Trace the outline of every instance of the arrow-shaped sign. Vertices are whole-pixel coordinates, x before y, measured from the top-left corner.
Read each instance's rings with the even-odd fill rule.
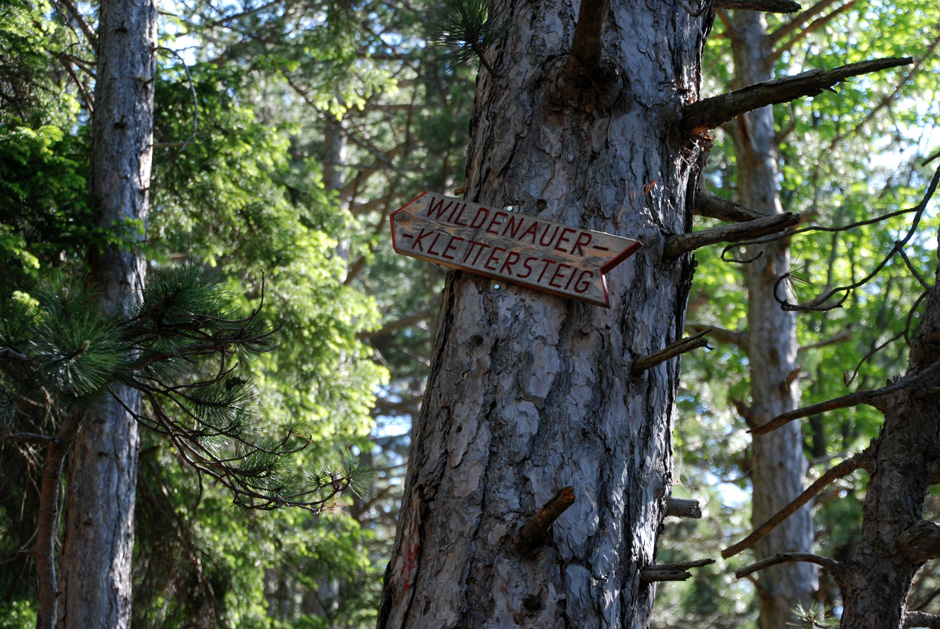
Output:
[[[574,228],[519,213],[486,207],[435,193],[426,192],[391,214],[393,247],[399,253],[492,278],[512,282],[557,295],[609,307],[605,274],[642,247],[638,241],[601,232]]]

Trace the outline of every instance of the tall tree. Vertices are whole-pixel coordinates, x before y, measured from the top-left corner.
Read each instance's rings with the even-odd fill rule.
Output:
[[[61,588],[60,624],[64,627],[129,627],[131,608],[131,566],[139,431],[135,416],[140,406],[140,392],[115,384],[114,394],[95,415],[84,421],[72,449],[69,466]],[[99,4],[97,38],[97,74],[95,83],[90,185],[100,227],[113,229],[142,229],[148,217],[152,154],[154,80],[157,50],[157,7],[154,1],[104,0]],[[141,300],[146,264],[137,251],[125,241],[105,247],[91,262],[92,280],[101,292],[101,306],[107,314],[121,316]]]
[[[488,62],[479,74],[468,153],[467,198],[475,202],[520,206],[525,213],[640,239],[645,249],[609,276],[611,309],[602,309],[456,273],[448,277],[425,401],[414,435],[394,554],[386,573],[379,627],[481,625],[560,626],[563,622],[643,627],[648,621],[653,590],[641,571],[651,565],[671,473],[670,439],[678,364],[674,360],[643,372],[631,369],[637,358],[664,348],[680,336],[691,270],[688,258],[663,256],[664,237],[688,230],[696,170],[694,142],[672,133],[677,111],[698,95],[700,57],[710,22],[706,12],[696,17],[680,2],[645,7],[583,2],[578,20],[573,5],[558,2],[550,6],[508,2],[500,17],[509,23],[504,35],[481,52]],[[557,493],[555,504],[569,502],[573,485],[574,503],[555,523],[553,540],[540,529],[520,539],[520,530]]]

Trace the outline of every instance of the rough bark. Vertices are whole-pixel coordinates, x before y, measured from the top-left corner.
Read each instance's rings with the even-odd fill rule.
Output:
[[[751,398],[750,421],[758,425],[799,406],[799,388],[788,376],[796,368],[797,348],[794,313],[783,311],[773,297],[773,286],[776,278],[789,269],[789,252],[786,240],[780,240],[758,248],[750,247],[748,258],[763,250],[763,256],[745,268],[748,297],[749,369]],[[802,493],[807,463],[803,452],[800,426],[792,423],[786,432],[779,431],[754,439],[752,457],[752,524],[757,528]],[[766,215],[783,214],[777,189],[776,148],[772,109],[766,107],[739,117],[732,127],[738,166],[738,186],[742,205]],[[759,626],[763,629],[776,629],[796,622],[793,612],[798,603],[808,608],[817,585],[816,568],[808,563],[785,563],[765,569],[759,576]],[[764,63],[769,51],[765,31],[766,25],[763,15],[756,13],[740,13],[734,17],[737,36],[733,42],[736,80],[748,85],[769,81],[772,72]],[[814,536],[811,514],[808,505],[794,513],[755,545],[756,559],[764,559],[780,553],[811,553]]]
[[[64,596],[60,611],[60,627],[129,627],[131,600],[131,559],[133,544],[133,513],[137,468],[138,428],[132,415],[111,397],[84,421],[71,452],[67,492],[61,587]],[[154,76],[156,61],[156,6],[154,0],[102,0],[99,9],[98,59],[93,130],[90,185],[97,207],[99,225],[116,230],[129,221],[146,221],[151,170]],[[108,312],[122,312],[139,297],[143,287],[145,266],[131,246],[110,246],[91,259],[92,277],[99,290],[102,307]],[[141,401],[138,392],[116,385],[111,390],[129,409],[137,409]]]
[[[940,403],[936,387],[937,377],[935,373],[926,385],[893,391],[883,401],[884,423],[878,439],[871,447],[874,464],[863,507],[863,523],[858,553],[849,564],[852,578],[843,591],[844,607],[841,627],[855,629],[895,629],[903,624],[908,592],[915,573],[936,548],[936,525],[921,522],[922,512],[932,465],[940,451]],[[926,372],[940,359],[940,301],[928,297],[922,323],[914,339],[906,377],[913,377]]]
[[[698,75],[707,15],[695,18],[677,2],[612,5],[606,22],[603,63],[611,69],[611,80],[601,84],[570,74],[566,52],[573,35],[578,3],[559,0],[551,4],[515,2],[506,7],[514,27],[488,54],[501,75],[479,74],[468,158],[468,201],[513,206],[542,218],[639,239],[644,246],[640,253],[608,274],[610,310],[458,273],[448,275],[425,403],[414,431],[394,553],[387,570],[378,627],[647,627],[654,585],[641,582],[641,570],[652,563],[672,477],[671,439],[679,359],[670,360],[633,378],[630,373],[632,359],[660,350],[681,336],[691,270],[688,257],[663,259],[664,236],[690,230],[697,150],[675,131],[681,105],[699,92]],[[551,536],[529,557],[517,551],[518,531],[565,486],[573,486],[576,500],[554,523]]]

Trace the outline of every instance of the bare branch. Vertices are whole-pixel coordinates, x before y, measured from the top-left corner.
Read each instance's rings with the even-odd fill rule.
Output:
[[[791,50],[794,45],[803,39],[824,26],[839,15],[845,12],[855,4],[857,0],[850,0],[830,13],[825,16],[818,18],[804,28],[799,31],[796,35],[776,49],[768,56],[766,62],[770,68],[782,56],[784,52]]]
[[[536,550],[545,539],[552,525],[575,501],[575,495],[572,485],[562,489],[540,509],[538,513],[521,529],[517,546],[522,554],[527,555]]]
[[[655,582],[670,581],[683,581],[692,577],[688,569],[701,567],[715,563],[715,559],[704,559],[694,561],[675,563],[644,566],[640,572],[642,584],[647,584]]]
[[[917,611],[907,611],[904,616],[903,621],[903,627],[907,628],[912,627],[921,627],[929,629],[940,629],[940,615]]]
[[[693,210],[694,215],[712,218],[729,222],[746,222],[767,217],[766,216],[739,204],[719,197],[700,188],[696,191]]]
[[[777,13],[793,13],[800,10],[801,5],[791,0],[715,0],[714,3],[715,8],[746,10]]]
[[[684,234],[679,234],[667,237],[663,253],[664,258],[674,258],[702,247],[723,242],[733,242],[760,237],[765,235],[779,232],[788,227],[798,224],[801,215],[787,212],[746,222],[720,226]]]
[[[845,574],[845,568],[841,563],[834,559],[809,553],[780,553],[774,556],[754,563],[735,572],[735,577],[740,579],[753,573],[771,566],[789,562],[804,562],[816,564],[829,570],[835,577],[838,582],[842,584]]]
[[[899,536],[900,553],[912,563],[918,564],[940,557],[940,524],[931,521],[921,520],[916,523]]]
[[[803,353],[813,349],[817,349],[823,347],[840,343],[850,340],[853,334],[851,330],[846,330],[840,333],[812,344],[798,347],[798,353]]]
[[[805,490],[801,494],[741,541],[723,550],[722,557],[726,559],[735,555],[753,546],[773,529],[806,504],[823,489],[836,479],[844,477],[858,469],[870,469],[872,464],[871,456],[867,451],[863,451],[829,469],[809,487]]]
[[[666,500],[666,505],[665,516],[670,516],[682,518],[697,519],[702,518],[702,512],[698,501],[694,499],[685,499],[670,496]]]
[[[818,15],[822,14],[826,9],[838,0],[820,0],[805,11],[797,15],[768,35],[769,43],[772,45],[784,38],[798,29],[804,24]]]
[[[866,404],[878,408],[878,401],[885,396],[907,388],[911,388],[920,385],[940,370],[940,360],[916,375],[901,379],[894,384],[875,390],[860,391],[830,400],[797,409],[780,415],[760,426],[749,431],[756,435],[762,435],[772,431],[793,420],[810,416],[822,412]]]
[[[58,437],[39,434],[18,432],[6,435],[6,438],[19,443],[38,445],[46,446],[50,446],[58,442]]]
[[[690,330],[696,333],[703,332],[707,333],[710,339],[722,343],[734,345],[742,349],[745,353],[749,352],[749,338],[746,332],[729,330],[728,329],[701,323],[693,322],[687,322],[685,326],[687,330]]]
[[[673,342],[664,349],[634,361],[631,367],[630,373],[634,377],[674,357],[679,355],[707,345],[707,340],[703,338],[708,332],[707,330],[692,336]]]
[[[801,97],[817,95],[845,79],[912,63],[911,57],[872,60],[848,65],[828,71],[818,69],[774,81],[758,83],[747,87],[690,104],[684,107],[682,124],[687,132],[698,134],[717,127],[741,114],[770,105],[789,101]]]
[[[97,51],[98,47],[98,41],[96,36],[81,14],[70,0],[55,0],[64,6],[71,17],[79,27],[93,49]]]
[[[580,7],[571,50],[571,54],[586,71],[591,72],[597,69],[601,60],[603,49],[603,37],[604,27],[609,11],[609,0],[582,0]]]

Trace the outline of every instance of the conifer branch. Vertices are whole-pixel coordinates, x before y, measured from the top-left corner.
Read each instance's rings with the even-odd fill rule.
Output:
[[[727,559],[753,546],[777,526],[806,504],[823,489],[835,480],[846,476],[858,469],[871,470],[872,460],[870,453],[866,450],[851,457],[829,469],[807,489],[741,541],[723,550],[721,554],[723,558]]]
[[[799,29],[806,23],[822,13],[838,0],[820,0],[805,11],[798,14],[769,34],[768,37],[769,43],[772,45]]]
[[[793,13],[800,10],[801,5],[794,1],[790,0],[714,0],[714,7],[724,9],[750,10],[753,11],[777,13]]]
[[[776,565],[789,562],[804,562],[816,564],[829,570],[840,584],[844,583],[846,574],[846,570],[842,563],[834,559],[809,553],[794,553],[780,553],[772,557],[756,562],[738,570],[735,573],[735,577],[739,579],[747,576],[757,571]]]
[[[691,336],[675,341],[662,350],[656,352],[644,357],[635,360],[631,366],[630,374],[635,377],[677,356],[701,347],[707,347],[707,340],[703,337],[708,333],[708,329]]]
[[[904,613],[903,624],[903,628],[912,628],[914,627],[932,629],[940,629],[940,615],[928,613],[920,611],[908,611]]]
[[[545,540],[553,524],[575,501],[575,495],[572,485],[562,489],[540,509],[538,513],[522,527],[517,545],[520,552],[524,555],[528,555],[535,551]]]
[[[694,499],[686,499],[669,496],[666,500],[665,516],[669,516],[692,519],[698,519],[702,517],[702,511],[698,501]]]
[[[772,67],[775,62],[786,52],[792,49],[794,45],[803,39],[824,26],[853,6],[857,0],[850,0],[823,17],[818,18],[801,30],[785,43],[773,50],[766,60],[768,67]]]
[[[692,561],[665,564],[651,565],[643,567],[640,572],[640,579],[642,584],[647,585],[654,582],[673,581],[685,581],[693,576],[687,569],[701,567],[715,563],[715,559],[704,559]]]
[[[604,28],[609,10],[609,0],[583,0],[580,5],[579,12],[571,49],[571,54],[587,72],[591,73],[598,68],[602,57]]]
[[[758,83],[747,87],[690,104],[684,107],[682,124],[686,131],[692,134],[699,134],[731,120],[741,114],[774,104],[790,101],[801,97],[817,95],[839,82],[852,77],[910,64],[914,61],[909,57],[871,60],[844,66],[828,71],[817,69],[774,81]]]
[[[741,349],[747,354],[749,351],[749,339],[747,333],[743,331],[735,331],[712,325],[694,322],[687,322],[685,328],[696,333],[707,333],[710,339],[722,343],[733,345]]]
[[[767,217],[765,215],[757,212],[735,202],[724,199],[699,188],[696,192],[693,209],[695,215],[716,219],[728,222],[746,222]]]
[[[899,536],[899,547],[902,555],[912,563],[919,564],[940,557],[940,524],[930,521],[920,520]]]
[[[793,420],[808,417],[822,412],[866,404],[878,408],[880,400],[886,396],[906,388],[912,388],[920,386],[926,381],[940,371],[940,360],[915,375],[904,378],[893,384],[879,389],[860,391],[837,398],[797,409],[780,415],[760,426],[749,431],[756,435],[762,435],[770,432]]]
[[[678,234],[668,237],[664,246],[663,254],[664,258],[675,258],[699,248],[723,242],[734,242],[756,238],[769,234],[777,233],[800,222],[800,215],[787,212],[745,222],[719,226],[684,234]]]

